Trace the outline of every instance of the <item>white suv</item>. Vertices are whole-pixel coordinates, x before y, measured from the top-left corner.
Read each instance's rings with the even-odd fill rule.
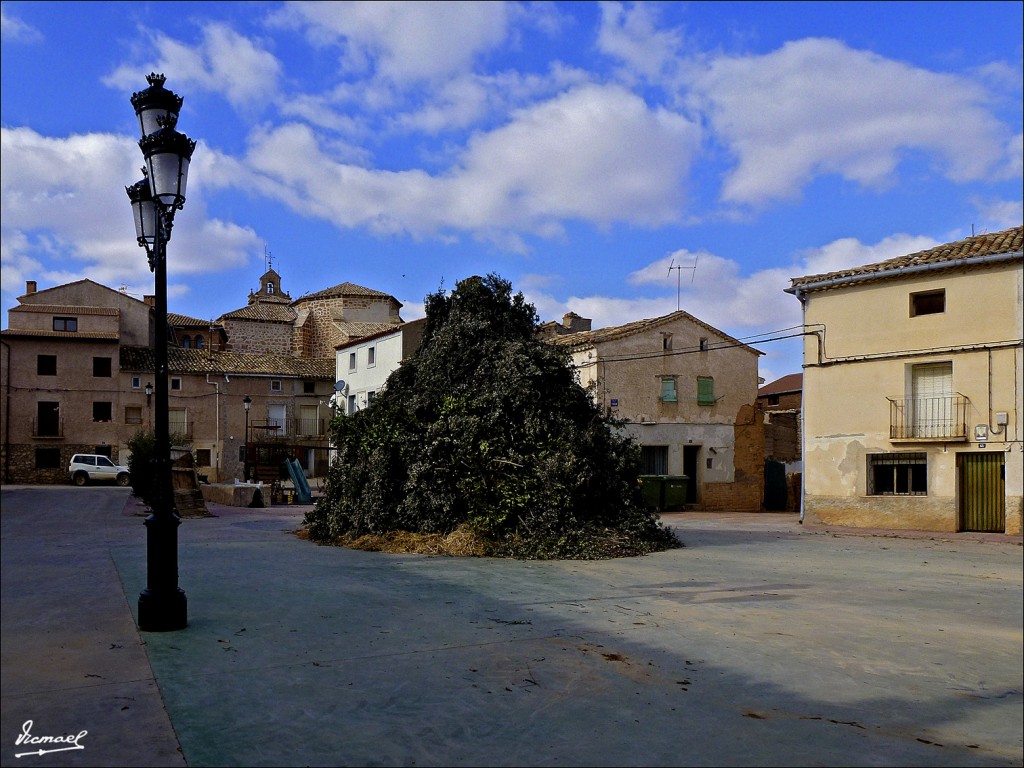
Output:
[[[69,475],[74,485],[83,486],[90,481],[99,480],[114,481],[120,486],[127,486],[130,481],[129,469],[125,466],[116,465],[107,456],[88,454],[75,454],[71,459],[69,467]]]

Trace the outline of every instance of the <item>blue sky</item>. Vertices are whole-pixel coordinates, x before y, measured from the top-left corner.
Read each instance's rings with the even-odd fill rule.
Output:
[[[552,3],[2,2],[2,130],[2,322],[30,279],[43,288],[86,277],[140,297],[153,291],[152,275],[137,244],[125,188],[142,176],[136,122],[129,98],[157,71],[185,101],[177,129],[196,140],[185,209],[178,214],[169,250],[170,311],[210,319],[242,306],[265,269],[267,251],[292,298],[348,281],[386,292],[402,301],[405,320],[421,317],[424,295],[474,274],[499,273],[525,294],[546,322],[572,310],[603,327],[683,309],[762,350],[761,375],[768,381],[800,369],[799,341],[766,341],[800,322],[799,303],[783,291],[792,278],[890,258],[977,233],[1022,224],[1022,2],[747,3]]]

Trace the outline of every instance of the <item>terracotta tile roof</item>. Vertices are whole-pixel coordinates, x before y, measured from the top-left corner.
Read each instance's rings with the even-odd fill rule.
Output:
[[[346,282],[311,294],[304,295],[293,301],[293,305],[307,300],[340,297],[355,296],[385,298],[396,302],[398,301],[388,294],[361,286],[350,282]]]
[[[398,323],[380,323],[360,322],[334,321],[334,326],[347,335],[350,340],[362,340],[364,337],[396,330],[402,326]]]
[[[758,389],[758,397],[770,395],[802,391],[802,373],[795,373],[786,375]]]
[[[543,340],[551,343],[572,348],[590,346],[627,337],[655,329],[678,319],[685,319],[722,337],[759,355],[763,353],[743,343],[684,311],[680,310],[660,317],[635,321],[618,326],[549,337]]]
[[[168,351],[168,365],[170,373],[201,374],[242,374],[304,378],[334,381],[336,372],[334,358],[299,358],[288,355],[262,354],[233,352],[216,352],[212,354],[205,350],[185,349],[170,347]],[[138,371],[151,371],[156,368],[152,347],[122,346],[120,352],[121,370]]]
[[[111,307],[101,307],[64,305],[23,304],[11,308],[11,312],[43,313],[65,315],[85,315],[118,316],[121,310]]]
[[[918,252],[876,263],[828,273],[792,278],[790,291],[801,286],[838,279],[847,278],[849,282],[856,282],[858,278],[869,279],[899,277],[903,269],[924,265],[943,265],[949,268],[964,266],[965,261],[981,257],[1015,253],[1021,256],[1023,227],[1016,227],[998,232],[979,235]]]
[[[25,337],[62,339],[82,341],[118,341],[119,333],[115,331],[111,332],[95,331],[83,331],[75,332],[27,329],[5,329],[0,334],[7,337]]]
[[[340,351],[348,347],[356,346],[374,339],[384,337],[390,334],[407,331],[412,332],[419,332],[420,328],[426,324],[426,318],[421,318],[413,321],[395,324],[388,324],[381,330],[361,336],[353,336],[347,341],[336,345],[335,349]],[[371,324],[360,324],[363,325],[373,325]]]
[[[298,314],[288,306],[280,304],[258,302],[222,315],[218,320],[248,320],[264,322],[293,323]]]
[[[201,327],[207,330],[211,324],[211,320],[204,320],[176,313],[168,312],[167,319],[169,324],[176,327]]]

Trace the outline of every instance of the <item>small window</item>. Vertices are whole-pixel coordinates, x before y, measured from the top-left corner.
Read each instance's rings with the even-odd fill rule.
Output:
[[[910,294],[910,316],[912,317],[931,314],[944,313],[945,309],[945,294],[944,289]]]
[[[107,378],[111,377],[112,365],[110,357],[93,357],[93,376]]]
[[[699,350],[702,352],[707,352],[709,348],[709,341],[707,337],[701,337],[699,341]]]
[[[211,467],[211,449],[195,449],[195,461],[197,467]]]
[[[780,396],[776,394],[774,395],[769,395],[766,402],[770,405],[780,405]]]
[[[141,377],[137,376],[131,376],[131,389],[137,390],[141,388]]]
[[[662,333],[662,347],[663,351],[671,351],[673,347],[673,335],[670,333]]]
[[[197,334],[194,338],[194,344],[196,349],[204,349],[204,338]]]
[[[282,392],[282,382],[279,380],[271,380],[270,384],[270,388],[272,392]]]
[[[98,401],[93,403],[93,422],[110,422],[112,419],[112,403],[108,401]]]
[[[918,453],[868,454],[867,495],[927,495],[927,453]]]
[[[355,413],[357,409],[357,402],[356,395],[349,395],[348,402],[348,414],[350,415]]]
[[[368,366],[375,366],[375,347],[369,347],[367,350],[367,362]]]
[[[316,387],[315,386],[316,383],[313,381],[303,381],[303,394],[315,394]]]
[[[191,337],[185,335],[182,339],[182,347],[187,349],[191,348],[192,344]]]
[[[53,331],[70,332],[77,332],[77,317],[53,317]]]
[[[356,354],[357,353],[353,352],[349,354],[349,370],[352,371],[356,370]]]
[[[56,355],[47,355],[41,354],[37,356],[37,375],[44,376],[55,376],[57,373],[57,359]]]
[[[172,377],[170,380],[170,389],[174,391],[180,391],[182,388],[182,379],[179,377]]]
[[[713,458],[709,457],[706,460],[706,468],[710,470],[713,469]]]
[[[668,475],[668,446],[649,446],[645,445],[641,447],[641,466],[642,474],[661,475]]]
[[[41,470],[44,469],[58,469],[62,468],[61,457],[61,448],[37,448],[35,451],[35,469]]]
[[[270,282],[268,282],[266,286],[266,290],[268,294],[274,294],[275,292],[275,287],[274,283]]]
[[[715,402],[714,387],[714,379],[711,377],[698,377],[697,381],[698,389],[698,405],[713,405]]]
[[[661,400],[664,402],[677,402],[676,380],[672,378],[666,378],[661,380]]]
[[[134,425],[141,425],[143,422],[143,409],[139,406],[125,406],[125,424]]]
[[[374,403],[376,396],[376,391],[367,391],[367,405],[368,407]]]

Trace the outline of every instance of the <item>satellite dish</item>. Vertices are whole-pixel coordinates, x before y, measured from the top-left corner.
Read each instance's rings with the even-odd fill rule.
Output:
[[[343,380],[338,380],[335,384],[334,388],[336,392],[341,392],[347,389],[347,383]]]

